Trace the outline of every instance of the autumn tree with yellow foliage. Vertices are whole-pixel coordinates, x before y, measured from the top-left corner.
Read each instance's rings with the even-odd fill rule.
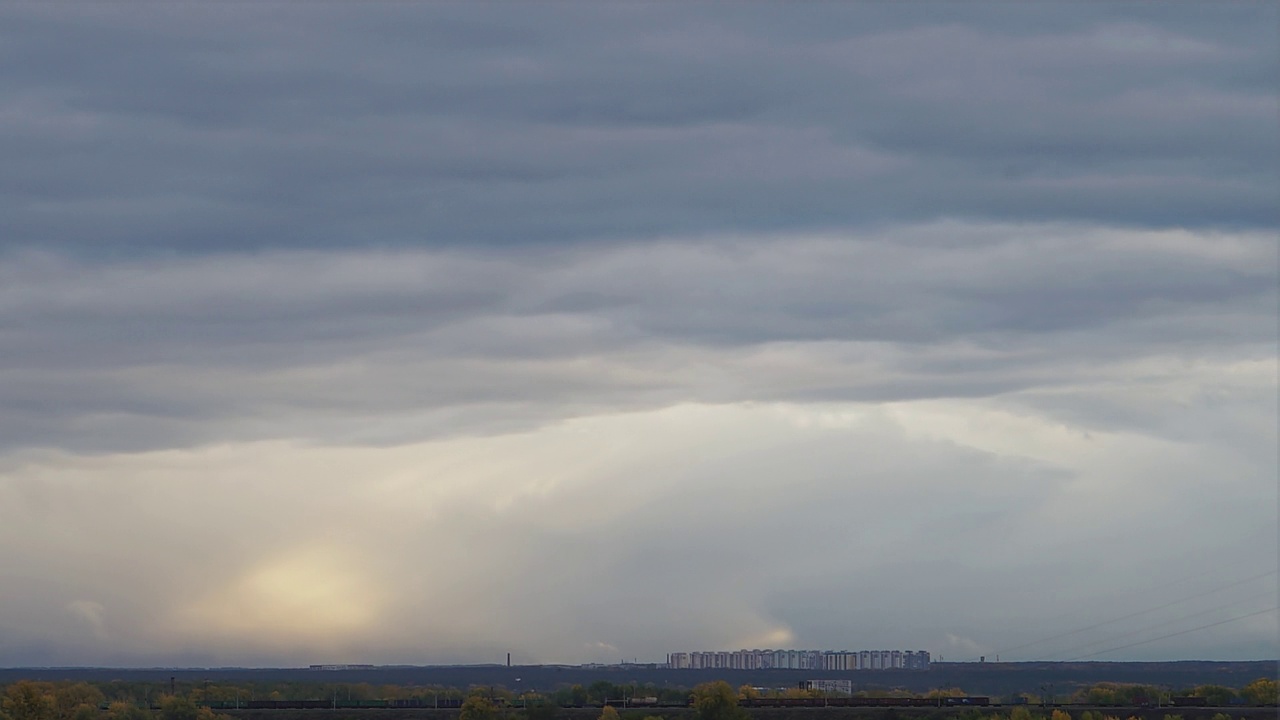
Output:
[[[1240,693],[1249,703],[1257,705],[1266,705],[1280,703],[1280,689],[1275,679],[1263,677],[1256,680],[1245,686]]]
[[[460,720],[497,720],[498,716],[497,708],[488,698],[478,693],[472,693],[463,703],[461,707]]]
[[[700,684],[694,688],[692,696],[694,709],[698,720],[746,720],[746,712],[738,705],[738,696],[731,685],[724,681],[714,681]]]
[[[56,720],[57,714],[54,687],[51,683],[39,683],[25,680],[14,683],[7,688],[0,703],[0,709],[12,720]]]

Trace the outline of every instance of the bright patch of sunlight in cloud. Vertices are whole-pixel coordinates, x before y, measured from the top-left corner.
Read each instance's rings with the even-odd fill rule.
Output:
[[[314,544],[286,551],[249,568],[238,578],[188,607],[178,609],[174,618],[176,628],[191,630],[214,637],[228,635],[246,638],[269,638],[293,640],[307,640],[367,631],[377,618],[383,601],[375,589],[382,586],[376,579],[360,571],[366,558],[312,538]]]

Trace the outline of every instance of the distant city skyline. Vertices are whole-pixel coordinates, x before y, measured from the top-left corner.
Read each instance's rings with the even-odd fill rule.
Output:
[[[701,651],[668,653],[666,666],[672,669],[730,669],[745,670],[768,669],[799,669],[844,671],[853,670],[876,670],[899,669],[926,670],[930,667],[930,654],[926,651],[894,650],[846,650],[744,649],[735,651]]]

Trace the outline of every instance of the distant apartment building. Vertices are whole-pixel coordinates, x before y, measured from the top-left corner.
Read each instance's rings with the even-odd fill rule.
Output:
[[[930,662],[930,656],[928,652],[924,651],[907,651],[903,653],[903,666],[905,669],[920,670],[928,670]]]
[[[736,670],[781,669],[838,671],[903,669],[916,670],[928,670],[931,656],[927,651],[878,650],[842,651],[746,649],[737,651],[677,652],[668,654],[666,666],[671,669],[729,669]]]

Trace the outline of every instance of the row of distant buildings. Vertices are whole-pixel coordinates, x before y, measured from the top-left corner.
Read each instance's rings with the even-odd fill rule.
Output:
[[[929,668],[930,654],[926,651],[880,650],[846,651],[786,650],[751,650],[699,652],[678,652],[668,654],[666,666],[671,669],[733,669],[746,670],[769,669],[846,670],[881,670],[896,669],[925,670]]]

